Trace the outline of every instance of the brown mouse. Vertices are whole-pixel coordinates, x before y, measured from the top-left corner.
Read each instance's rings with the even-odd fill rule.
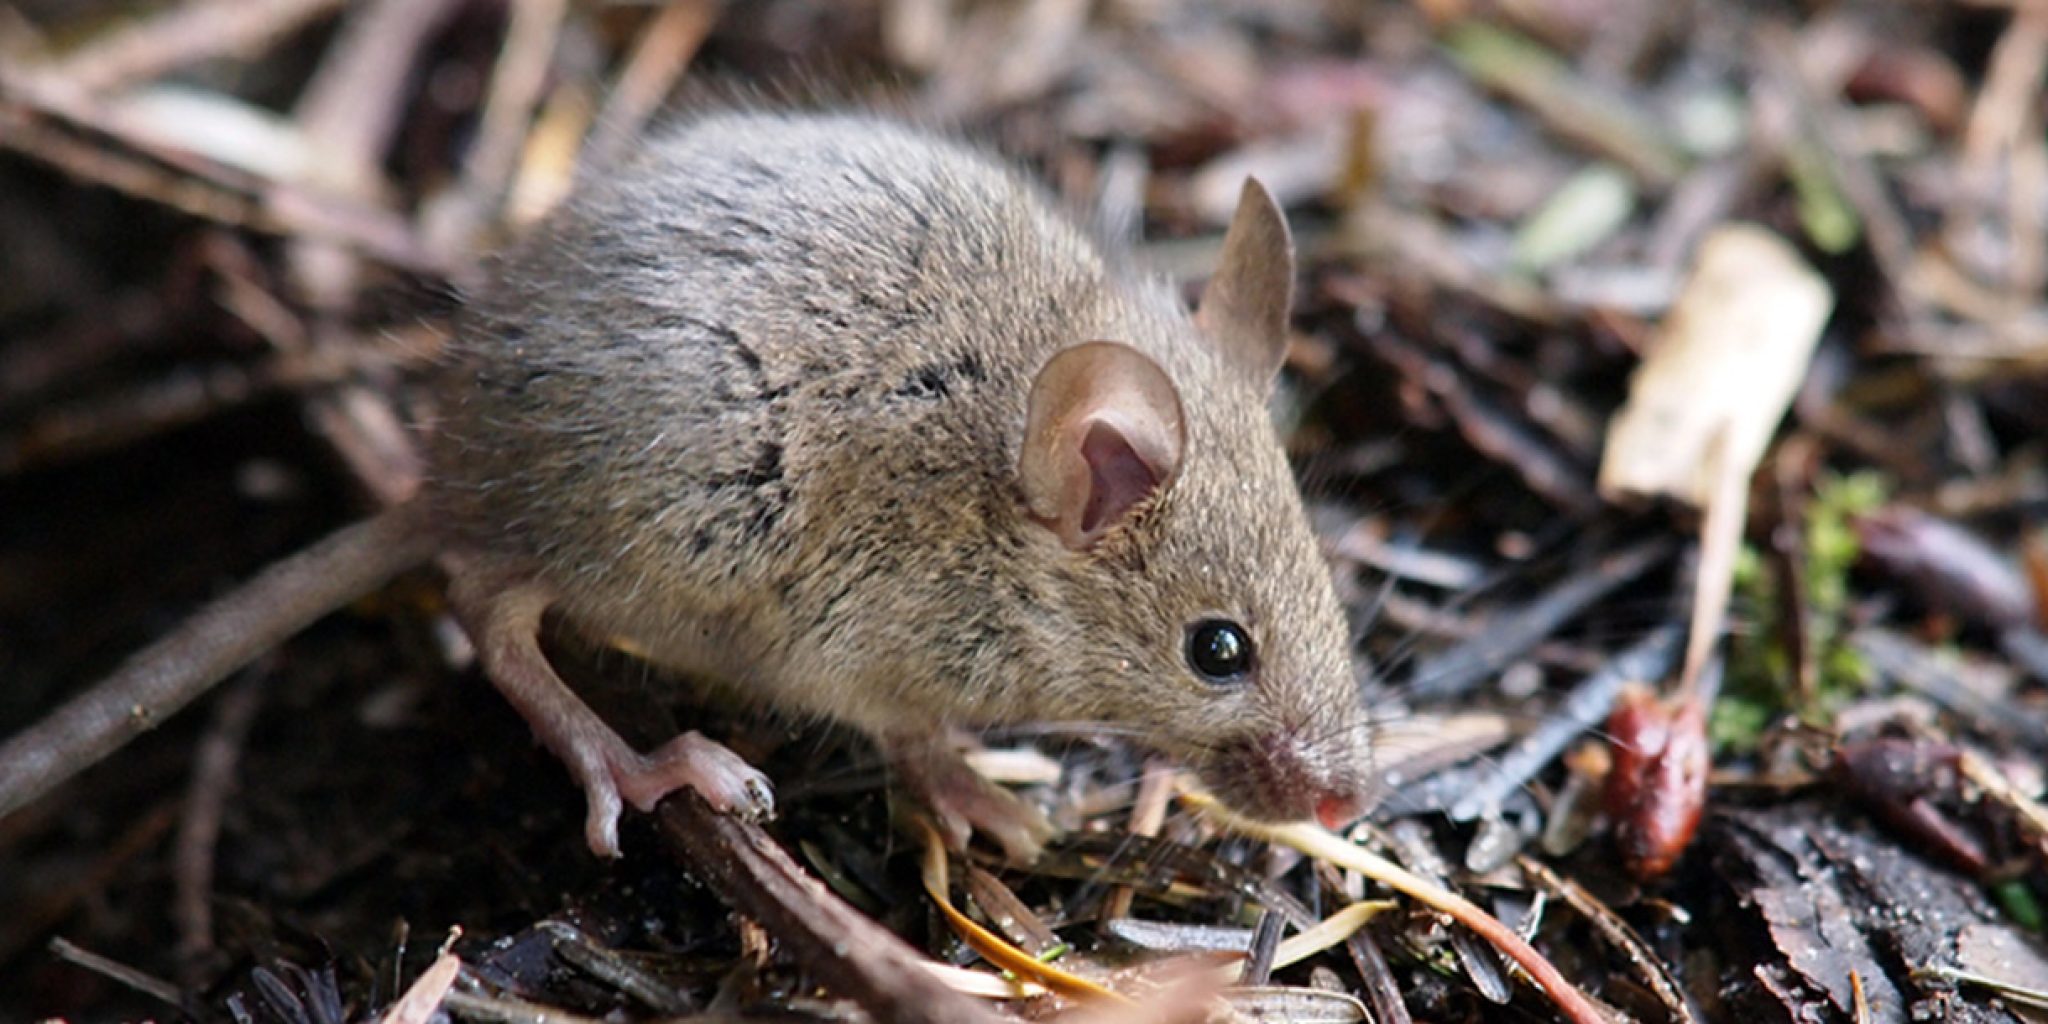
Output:
[[[688,784],[725,810],[763,814],[772,804],[765,778],[722,747],[691,732],[653,755],[638,755],[561,683],[536,642],[543,613],[785,713],[839,720],[872,734],[908,768],[957,843],[976,825],[1022,856],[1044,837],[1043,825],[942,752],[947,727],[1036,721],[1099,722],[1186,761],[1236,810],[1262,819],[1346,818],[1362,805],[1370,743],[1342,614],[1266,406],[1285,347],[1293,262],[1285,219],[1263,188],[1248,182],[1198,311],[1061,213],[1038,185],[982,151],[874,116],[734,112],[700,115],[656,137],[636,159],[592,182],[491,267],[489,283],[465,301],[431,446],[433,470],[421,496],[280,563],[126,663],[106,686],[0,748],[0,814],[15,808],[105,753],[167,713],[307,621],[437,554],[486,671],[586,790],[590,846],[612,855],[622,798],[642,808]]]

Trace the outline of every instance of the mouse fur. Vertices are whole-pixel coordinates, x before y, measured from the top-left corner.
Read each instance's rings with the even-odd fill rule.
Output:
[[[990,154],[878,116],[723,112],[686,121],[577,196],[494,267],[492,284],[467,302],[435,450],[434,496],[467,545],[552,584],[570,620],[780,709],[842,721],[879,735],[960,725],[1048,720],[1108,723],[1191,761],[1241,809],[1269,817],[1304,817],[1306,793],[1358,794],[1369,748],[1343,617],[1265,404],[1272,379],[1232,358],[1233,340],[1195,326],[1174,287],[1097,241],[1030,179]],[[1087,551],[1072,551],[1027,512],[1016,479],[1033,377],[1057,351],[1098,338],[1119,341],[1156,362],[1180,393],[1186,450],[1178,475]],[[1258,663],[1251,684],[1229,691],[1195,678],[1185,659],[1187,625],[1211,616],[1238,620],[1253,634]]]

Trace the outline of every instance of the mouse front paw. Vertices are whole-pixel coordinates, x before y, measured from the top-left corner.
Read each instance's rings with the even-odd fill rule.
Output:
[[[1018,864],[1032,864],[1042,855],[1044,845],[1059,833],[1042,810],[977,775],[975,787],[952,788],[925,794],[928,806],[936,818],[950,848],[963,852],[972,833],[977,831],[997,843],[1011,862]]]
[[[1042,855],[1044,844],[1060,833],[1042,810],[994,783],[970,766],[954,748],[926,743],[892,744],[904,785],[930,810],[949,848],[963,852],[975,831],[998,844],[1012,863],[1029,864]]]

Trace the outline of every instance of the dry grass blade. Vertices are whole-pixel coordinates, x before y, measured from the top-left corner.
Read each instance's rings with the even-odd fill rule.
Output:
[[[1395,907],[1393,901],[1361,901],[1344,907],[1310,928],[1282,942],[1276,952],[1272,966],[1275,970],[1290,966],[1345,942],[1378,915]]]
[[[931,975],[956,992],[983,999],[1004,1000],[1033,997],[1045,994],[1049,991],[1034,983],[1002,976],[979,970],[959,967],[932,961],[926,966]]]
[[[1128,998],[1108,988],[1040,961],[974,921],[952,904],[950,899],[946,852],[938,831],[928,823],[919,821],[926,842],[921,878],[927,893],[959,937],[971,948],[996,966],[1018,977],[1029,979],[1052,991],[1074,998],[1128,1003]]]
[[[1608,1018],[1599,1007],[1567,980],[1559,970],[1510,928],[1465,898],[1433,885],[1398,866],[1319,827],[1304,823],[1274,825],[1249,821],[1227,812],[1214,798],[1198,791],[1183,791],[1183,799],[1233,831],[1290,848],[1368,877],[1447,915],[1487,940],[1524,970],[1567,1018],[1578,1024],[1607,1024]]]
[[[439,1010],[458,977],[463,965],[461,959],[452,953],[443,953],[434,962],[380,1018],[380,1024],[427,1024]]]

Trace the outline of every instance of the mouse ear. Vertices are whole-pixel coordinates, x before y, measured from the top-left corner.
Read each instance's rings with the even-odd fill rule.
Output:
[[[1043,366],[1031,388],[1025,438],[1017,471],[1029,515],[1055,532],[1068,548],[1083,551],[1122,520],[1143,500],[1165,490],[1178,472],[1184,448],[1184,424],[1178,390],[1155,362],[1125,344],[1097,341],[1059,351]]]
[[[1255,179],[1246,179],[1236,211],[1224,239],[1218,268],[1206,285],[1195,319],[1234,363],[1261,385],[1269,385],[1278,373],[1285,351],[1294,272],[1293,244],[1285,218],[1271,194]]]

